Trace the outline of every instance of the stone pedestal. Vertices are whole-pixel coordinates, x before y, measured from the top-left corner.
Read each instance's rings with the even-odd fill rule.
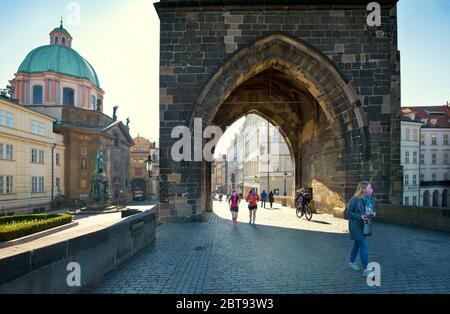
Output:
[[[109,189],[108,178],[102,173],[98,173],[93,175],[91,182],[90,188],[89,201],[87,207],[88,210],[104,210],[111,205],[110,202],[110,194]]]

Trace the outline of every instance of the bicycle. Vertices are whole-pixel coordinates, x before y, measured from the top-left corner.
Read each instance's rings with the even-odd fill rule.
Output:
[[[304,215],[308,221],[311,221],[313,214],[312,210],[309,206],[311,199],[308,193],[300,193],[296,201],[296,214],[299,219],[301,219]]]

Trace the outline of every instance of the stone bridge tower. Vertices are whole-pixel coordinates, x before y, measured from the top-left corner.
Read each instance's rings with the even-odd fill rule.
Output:
[[[205,211],[211,210],[211,164],[206,161],[174,161],[171,157],[172,145],[179,140],[170,136],[175,126],[186,126],[193,130],[195,118],[202,118],[203,128],[215,124],[223,129],[247,113],[256,113],[278,126],[289,147],[295,167],[295,187],[307,185],[313,188],[314,198],[319,209],[328,212],[343,210],[360,180],[372,181],[378,201],[388,203],[399,203],[401,199],[402,172],[400,166],[400,67],[397,43],[397,23],[396,0],[380,0],[381,26],[369,26],[367,22],[369,0],[286,0],[282,1],[260,0],[162,0],[155,4],[160,20],[160,217],[164,221],[197,221]]]

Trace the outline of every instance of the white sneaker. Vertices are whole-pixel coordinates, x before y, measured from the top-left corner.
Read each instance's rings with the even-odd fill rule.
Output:
[[[374,271],[370,269],[367,269],[363,271],[363,276],[366,277],[367,277]]]
[[[349,263],[348,265],[350,269],[354,270],[355,271],[360,271],[360,268],[355,264],[357,263]]]

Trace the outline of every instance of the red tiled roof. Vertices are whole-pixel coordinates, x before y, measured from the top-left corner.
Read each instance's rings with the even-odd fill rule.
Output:
[[[401,117],[403,121],[421,122],[425,122],[423,127],[428,128],[450,128],[450,104],[442,106],[429,106],[407,107],[402,107],[401,112]],[[412,112],[415,114],[415,118],[413,121],[408,114]],[[431,119],[436,119],[436,124],[431,123]]]

